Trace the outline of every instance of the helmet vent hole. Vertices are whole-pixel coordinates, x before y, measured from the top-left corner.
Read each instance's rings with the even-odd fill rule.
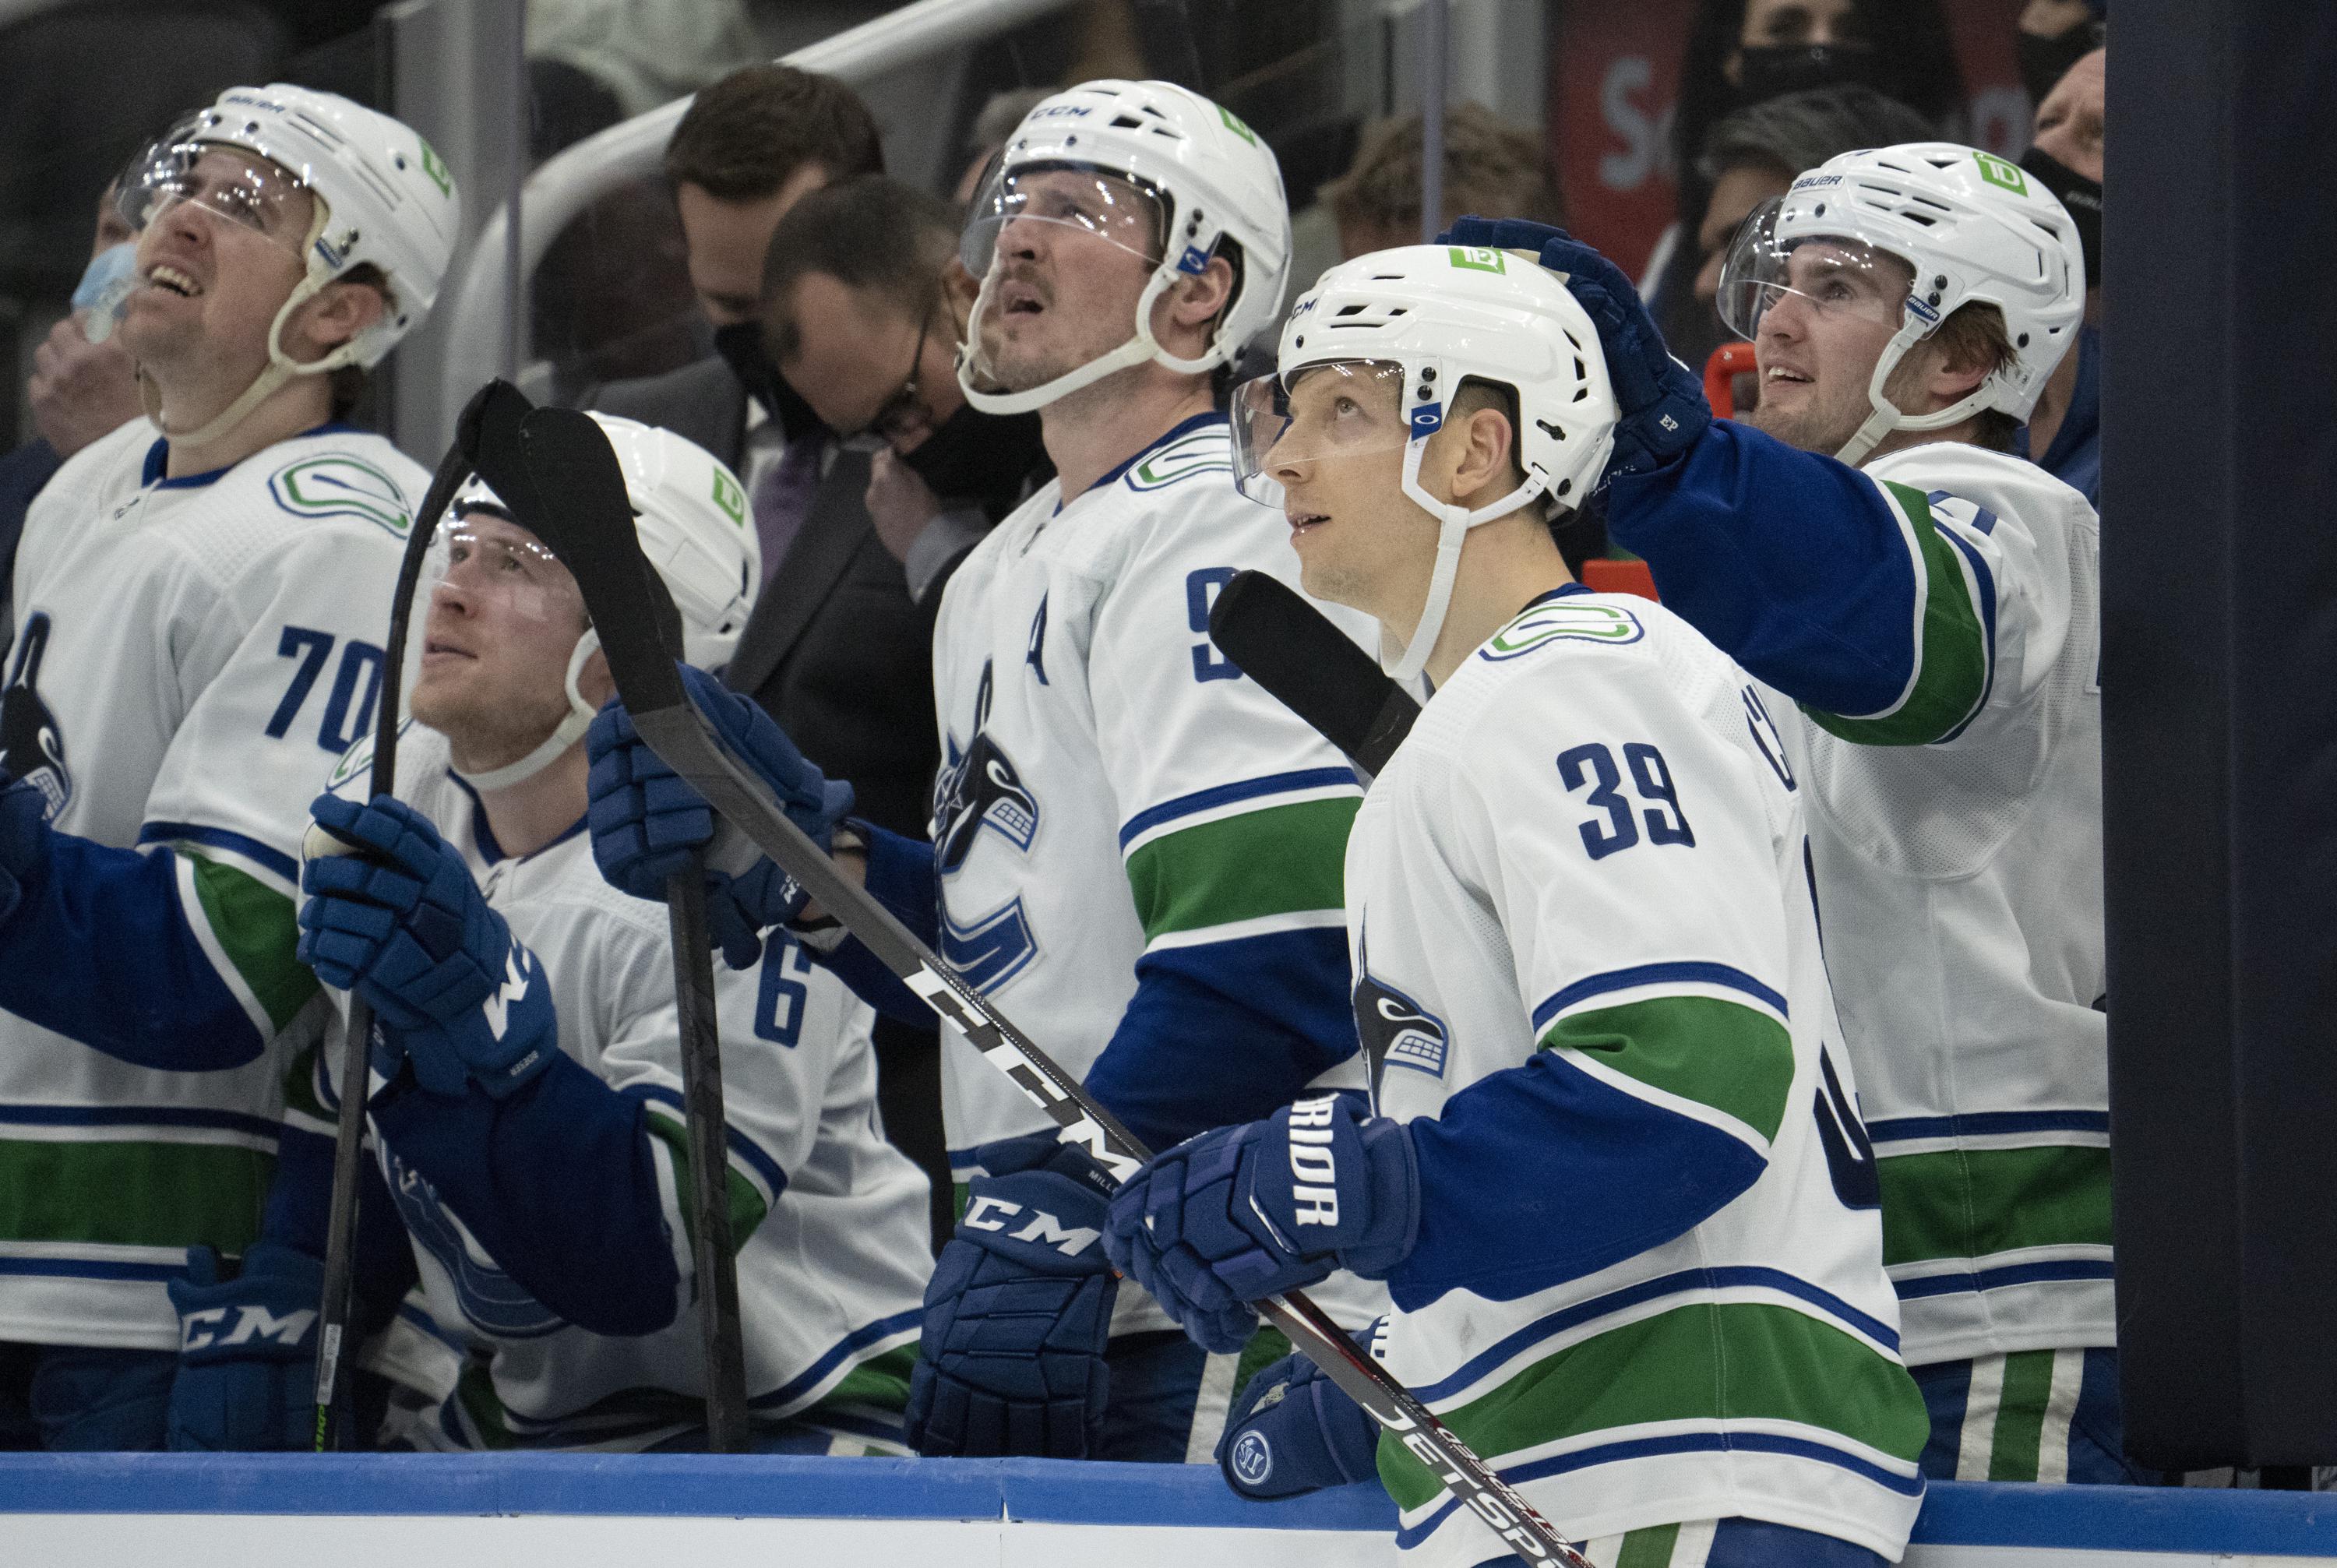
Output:
[[[1133,115],[1123,113],[1117,116],[1109,122],[1111,129],[1141,129],[1145,123],[1142,120]]]
[[[1356,303],[1340,308],[1335,314],[1339,318],[1346,318],[1360,314],[1369,308],[1365,304]]]
[[[1578,356],[1574,360],[1574,369],[1578,379],[1587,379],[1587,367],[1584,359]]]
[[[1569,402],[1577,403],[1586,400],[1589,395],[1589,390],[1587,387],[1579,387]]]
[[[1388,311],[1388,315],[1391,319],[1406,315],[1409,308],[1402,307],[1394,307]]]

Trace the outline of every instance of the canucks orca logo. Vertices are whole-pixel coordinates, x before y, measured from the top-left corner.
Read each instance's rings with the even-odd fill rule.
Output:
[[[980,831],[987,826],[1026,852],[1038,827],[1039,804],[1022,783],[1012,761],[984,730],[992,699],[992,668],[986,661],[978,687],[973,738],[962,753],[953,736],[945,738],[947,759],[935,785],[932,831],[940,871],[945,876],[962,867]]]
[[[492,1260],[482,1255],[444,1207],[433,1185],[392,1152],[389,1156],[389,1183],[396,1202],[411,1233],[431,1252],[453,1281],[461,1309],[467,1321],[484,1333],[504,1338],[539,1338],[562,1328],[565,1323]]]
[[[54,821],[71,798],[73,783],[65,764],[64,741],[54,717],[40,697],[36,683],[51,627],[50,616],[43,611],[28,617],[5,690],[0,690],[0,769],[34,785],[45,799],[45,818]]]
[[[1369,1067],[1371,1092],[1375,1106],[1379,1100],[1384,1068],[1397,1065],[1442,1079],[1449,1047],[1449,1032],[1443,1022],[1403,992],[1369,974],[1366,936],[1359,936],[1355,983],[1352,996],[1353,1012]]]

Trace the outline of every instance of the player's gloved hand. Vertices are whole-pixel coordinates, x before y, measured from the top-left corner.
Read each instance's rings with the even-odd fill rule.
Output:
[[[1257,1370],[1242,1390],[1216,1449],[1216,1459],[1233,1491],[1254,1501],[1277,1499],[1374,1478],[1379,1425],[1305,1355],[1296,1354]]]
[[[634,897],[663,901],[666,881],[715,836],[715,817],[703,797],[643,742],[621,703],[612,699],[596,717],[587,733],[591,830],[593,854],[606,881]],[[769,785],[790,818],[824,849],[854,799],[849,783],[826,779],[757,704],[694,667],[680,667],[689,696],[727,744]],[[761,956],[761,931],[793,919],[806,901],[800,886],[767,858],[758,857],[749,868],[735,875],[709,868],[707,876],[709,927],[729,966],[750,968]]]
[[[1525,220],[1463,218],[1439,238],[1439,243],[1535,251],[1542,267],[1566,275],[1568,287],[1596,325],[1620,416],[1606,476],[1652,471],[1685,452],[1712,422],[1699,376],[1672,357],[1632,283],[1603,255],[1558,228]]]
[[[181,1328],[181,1358],[168,1405],[167,1446],[177,1451],[308,1451],[313,1445],[316,1422],[315,1330],[322,1289],[322,1263],[288,1246],[260,1241],[249,1249],[238,1277],[222,1280],[219,1253],[205,1245],[189,1249],[187,1275],[165,1283]]]
[[[1205,1350],[1224,1355],[1240,1351],[1257,1326],[1249,1301],[1318,1281],[1341,1267],[1366,1277],[1383,1277],[1407,1256],[1416,1240],[1420,1203],[1415,1154],[1408,1130],[1392,1120],[1367,1116],[1351,1099],[1334,1094],[1296,1102],[1261,1122],[1206,1132],[1155,1157],[1114,1197],[1106,1218],[1104,1245],[1112,1263],[1147,1289]]]
[[[315,822],[352,851],[310,855],[303,866],[298,956],[328,985],[359,994],[376,1008],[386,1044],[410,1057],[421,1087],[442,1095],[461,1096],[473,1080],[495,1097],[506,1096],[547,1068],[558,1049],[555,1009],[542,965],[485,900],[464,858],[420,812],[386,794],[362,804],[327,794],[311,805]]]
[[[27,887],[46,865],[48,835],[47,798],[31,782],[16,778],[0,768],[0,919],[5,919],[20,905]]]
[[[964,1217],[943,1250],[926,1290],[920,1351],[904,1418],[909,1443],[924,1455],[1088,1457],[1100,1433],[1108,1386],[1105,1355],[1118,1283],[1098,1243],[1112,1180],[1083,1150],[1056,1142],[1052,1133],[1002,1141],[979,1151],[987,1175],[973,1180]]]

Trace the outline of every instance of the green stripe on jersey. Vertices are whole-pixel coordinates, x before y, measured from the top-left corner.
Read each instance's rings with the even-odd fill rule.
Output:
[[[282,1089],[286,1112],[328,1122],[337,1122],[337,1112],[325,1107],[317,1092],[316,1074],[319,1059],[319,1047],[313,1044],[305,1047],[295,1056],[283,1075]]]
[[[227,1253],[240,1253],[256,1237],[275,1160],[269,1153],[225,1144],[138,1141],[73,1142],[0,1140],[0,1239],[19,1242],[89,1243],[175,1248],[207,1245]]]
[[[1128,877],[1148,942],[1164,936],[1268,916],[1344,908],[1344,861],[1347,836],[1361,800],[1352,796],[1279,805],[1192,826],[1149,840],[1127,858]]]
[[[297,958],[298,931],[294,900],[232,866],[208,858],[181,844],[172,848],[189,860],[202,911],[218,942],[277,1030],[281,1031],[319,989],[316,976]]]
[[[1581,1052],[1606,1066],[1654,1088],[1721,1111],[1773,1141],[1781,1122],[1794,1073],[1793,1045],[1786,1028],[1765,1013],[1725,999],[1695,995],[1672,995],[1566,1014],[1543,1037],[1542,1047]]]
[[[670,1147],[674,1161],[677,1200],[688,1240],[694,1250],[695,1211],[689,1138],[682,1125],[651,1110],[645,1116],[648,1132]],[[758,1191],[735,1166],[726,1166],[733,1255],[742,1249],[768,1210]]]
[[[1975,1259],[2023,1248],[2112,1244],[2109,1151],[2099,1147],[2045,1146],[2012,1149],[1957,1150],[1893,1156],[1878,1153],[1886,1266],[1945,1259]]]
[[[2035,1481],[2039,1478],[2044,1421],[2050,1396],[2056,1351],[2046,1349],[2006,1355],[1997,1418],[1992,1435],[1988,1480]]]
[[[796,1418],[815,1420],[821,1410],[855,1406],[894,1411],[904,1411],[918,1347],[914,1341],[891,1348],[855,1367],[835,1387]]]
[[[1930,1427],[1921,1398],[1902,1366],[1848,1333],[1795,1309],[1768,1304],[1698,1302],[1612,1328],[1532,1363],[1497,1387],[1442,1416],[1446,1425],[1490,1463],[1521,1449],[1605,1430],[1659,1422],[1783,1421],[1836,1434],[1914,1464]],[[1380,1476],[1399,1509],[1417,1509],[1443,1489],[1432,1473],[1391,1436],[1384,1434],[1376,1455]]]
[[[1625,1534],[1615,1568],[1670,1568],[1680,1527],[1677,1523],[1632,1531]]]
[[[1985,693],[1991,650],[1988,648],[1984,622],[1964,578],[1960,554],[1939,531],[1923,492],[1886,480],[1882,485],[1912,526],[1926,580],[1927,591],[1915,679],[1902,705],[1886,716],[1871,719],[1848,718],[1802,705],[1813,721],[1831,734],[1857,744],[1889,746],[1928,744],[1950,733],[1974,711]]]

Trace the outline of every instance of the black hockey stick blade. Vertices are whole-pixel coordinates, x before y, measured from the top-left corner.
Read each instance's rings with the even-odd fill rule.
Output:
[[[1236,573],[1220,593],[1208,615],[1208,635],[1227,658],[1337,748],[1363,772],[1375,776],[1384,769],[1420,713],[1420,705],[1382,671],[1377,662],[1303,596],[1265,571],[1247,570]]]
[[[354,1237],[357,1230],[368,1052],[373,1011],[361,996],[351,995],[339,1076],[343,1090],[336,1126],[335,1155],[318,1317],[314,1445],[318,1452],[332,1452],[342,1443],[339,1368],[352,1306]],[[377,700],[368,795],[389,793],[394,789],[404,655],[413,599],[435,527],[473,471],[472,459],[483,425],[507,421],[513,426],[530,405],[510,384],[496,379],[481,387],[459,416],[455,439],[445,453],[411,523],[394,590]]]
[[[701,857],[694,855],[666,887],[680,1041],[686,1132],[691,1154],[688,1203],[707,1374],[706,1418],[711,1452],[742,1453],[748,1440],[748,1413],[740,1310],[728,1198],[728,1135]],[[511,470],[511,492],[489,477],[500,498],[582,582],[574,560],[603,538],[618,541],[640,567],[640,581],[631,585],[631,613],[592,617],[605,649],[613,638],[672,675],[684,642],[679,612],[662,580],[642,559],[623,475],[603,431],[586,415],[562,407],[529,411],[515,428],[483,432],[482,460],[500,475]],[[517,456],[504,441],[515,433]]]
[[[631,633],[612,645],[608,630],[642,622],[644,583],[651,575],[630,522],[586,494],[596,465],[587,460],[582,433],[543,411],[529,420],[527,450],[543,502],[569,520],[562,555],[602,636],[612,676],[637,730],[657,753],[941,1016],[949,1021],[1061,1129],[1059,1141],[1080,1144],[1121,1183],[1133,1175],[1150,1152],[1070,1074],[861,887],[842,876],[824,851],[787,817],[768,788],[731,754],[688,698],[670,654],[652,639]],[[1412,1453],[1522,1562],[1589,1568],[1587,1561],[1418,1399],[1362,1350],[1312,1301],[1296,1291],[1253,1305]]]

